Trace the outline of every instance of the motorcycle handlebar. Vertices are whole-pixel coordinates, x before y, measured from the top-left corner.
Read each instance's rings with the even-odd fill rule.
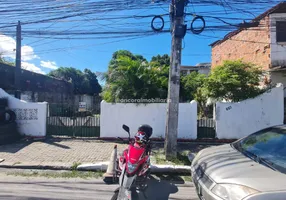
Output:
[[[127,141],[120,137],[116,137],[119,139],[123,142],[125,143],[129,143],[129,141]]]

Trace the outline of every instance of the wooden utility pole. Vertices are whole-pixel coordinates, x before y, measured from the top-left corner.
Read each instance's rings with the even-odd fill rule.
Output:
[[[166,126],[165,141],[165,155],[167,160],[177,157],[177,146],[178,124],[179,101],[180,83],[180,72],[181,60],[182,40],[186,33],[186,25],[184,25],[184,10],[187,0],[172,0],[170,7],[170,17],[171,25],[172,43],[170,60],[169,83],[168,93],[167,114]]]
[[[16,61],[15,74],[14,78],[15,88],[15,97],[19,99],[21,99],[21,92],[20,87],[21,87],[20,83],[21,69],[21,39],[22,41],[21,32],[21,24],[19,20],[18,22],[16,36]]]

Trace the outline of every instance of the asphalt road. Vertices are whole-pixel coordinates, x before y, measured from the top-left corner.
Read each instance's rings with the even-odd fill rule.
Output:
[[[12,176],[0,175],[0,199],[11,200],[9,199],[22,200],[50,200],[54,199],[61,200],[68,200],[72,199],[79,200],[107,200],[111,199],[118,185],[107,185],[101,180],[70,179],[67,179],[32,177]],[[161,200],[173,199],[176,200],[198,200],[196,195],[194,186],[190,183],[185,183],[177,184],[153,178],[155,179],[150,180],[148,188],[145,195],[139,194],[136,199]]]

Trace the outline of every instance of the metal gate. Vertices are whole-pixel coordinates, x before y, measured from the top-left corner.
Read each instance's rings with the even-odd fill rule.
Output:
[[[209,138],[213,139],[216,138],[215,120],[208,118],[204,118],[206,119],[198,119],[197,122],[197,139]]]
[[[81,112],[78,111],[78,105],[58,104],[49,104],[49,107],[47,119],[47,135],[61,136],[82,137],[100,137],[100,116],[89,111]]]

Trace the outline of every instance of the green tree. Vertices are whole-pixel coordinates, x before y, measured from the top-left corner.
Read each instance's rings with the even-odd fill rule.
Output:
[[[136,61],[147,62],[147,60],[141,55],[135,55],[130,52],[131,51],[124,50],[121,50],[117,51],[113,53],[111,61],[109,63],[109,67],[110,69],[114,69],[118,67],[118,58],[123,57],[127,57],[131,59],[132,60]]]
[[[163,54],[165,55],[160,56],[162,55],[159,55],[152,57],[151,62],[156,63],[161,66],[170,66],[170,58],[168,54]]]
[[[180,102],[190,102],[190,101],[195,99],[196,93],[198,88],[202,87],[207,77],[203,74],[201,74],[197,72],[193,72],[188,75],[181,75],[180,86]],[[159,84],[161,88],[164,88],[165,95],[164,95],[167,99],[168,89],[169,70],[170,66],[170,59],[169,55],[165,54],[163,56],[159,55],[152,57],[150,64],[151,66],[159,69],[160,74],[159,76],[162,84],[161,85]]]
[[[202,87],[207,78],[206,75],[198,73],[199,72],[193,72],[189,74],[181,77],[181,85],[180,91],[181,101],[185,102],[188,101],[194,100],[197,92],[198,88]]]
[[[152,81],[156,87],[157,89],[158,94],[158,98],[165,99],[167,98],[168,94],[168,85],[169,75],[170,61],[170,57],[166,54],[162,56],[158,55],[153,57],[152,58],[150,62],[150,66],[152,70]]]
[[[194,94],[194,98],[197,102],[198,104],[198,113],[199,117],[203,118],[206,117],[212,117],[213,112],[212,114],[213,109],[212,105],[207,106],[207,99],[208,101],[207,93],[207,89],[202,86],[203,87],[198,87],[195,93]],[[206,78],[205,80],[207,80]]]
[[[166,65],[153,57],[150,63],[142,56],[138,55],[133,55],[131,52],[122,50],[114,53],[110,62],[106,76],[106,85],[103,94],[103,98],[108,102],[116,102],[122,99],[138,99],[142,98],[146,99],[155,98],[167,98],[168,84],[168,75],[169,65]]]
[[[148,62],[147,61],[147,60],[140,55],[133,55],[130,51],[124,50],[120,50],[115,52],[114,52],[108,66],[108,70],[107,73],[104,74],[104,78],[107,83],[110,81],[112,82],[112,80],[109,80],[111,77],[113,73],[113,70],[117,69],[117,68],[119,65],[119,58],[122,57],[127,57],[134,61]]]
[[[223,99],[230,101],[235,102],[241,101],[249,98],[253,98],[265,92],[265,89],[259,88],[260,82],[264,72],[258,67],[250,63],[247,63],[240,60],[235,61],[225,61],[222,65],[217,67],[213,69],[210,75],[204,85],[208,97],[218,100]]]
[[[88,69],[85,69],[84,72],[81,71],[72,67],[61,67],[57,69],[52,71],[47,75],[57,78],[72,82],[74,90],[74,94],[81,94],[98,95],[101,91],[102,90],[100,84],[98,83],[97,76],[92,72]]]
[[[148,94],[148,90],[151,89],[146,85],[149,83],[146,71],[148,66],[145,66],[140,59],[132,59],[132,57],[123,55],[117,57],[113,62],[117,64],[115,68],[114,65],[109,66],[108,74],[108,78],[106,84],[103,94],[103,99],[109,102],[116,102],[122,99],[132,99],[147,98]]]
[[[108,67],[108,71],[105,76],[106,83],[102,98],[108,102],[117,102],[121,99],[159,98],[166,99],[168,95],[168,84],[170,64],[170,58],[167,54],[154,56],[149,63],[145,58],[139,55],[133,55],[130,51],[121,50],[114,53]],[[197,88],[201,87],[207,76],[194,72],[189,75],[181,77],[181,89],[180,96],[181,102],[188,102],[194,99]]]
[[[92,94],[98,94],[102,92],[102,88],[99,83],[98,80],[98,78],[96,74],[90,70],[88,69],[84,69],[84,76],[87,83],[87,87],[88,89],[87,93]]]

